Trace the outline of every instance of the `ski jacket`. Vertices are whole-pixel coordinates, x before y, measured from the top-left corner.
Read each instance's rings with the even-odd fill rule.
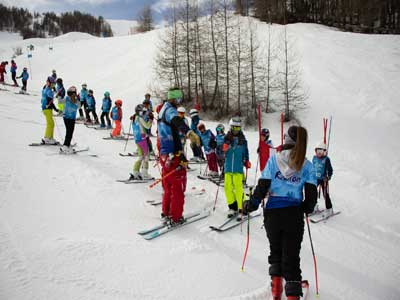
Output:
[[[269,195],[268,200],[265,205],[267,209],[288,207],[295,206],[299,206],[303,200],[303,188],[306,183],[314,185],[316,189],[317,181],[313,165],[311,162],[305,159],[302,169],[299,171],[293,170],[289,165],[290,156],[291,150],[283,150],[283,151],[272,156],[268,161],[266,168],[262,171],[260,180],[265,179],[270,180]]]
[[[260,140],[258,149],[260,166],[260,171],[263,171],[270,157],[275,151],[273,148],[273,146],[271,140],[265,141],[264,142]]]
[[[191,124],[190,129],[194,131],[197,135],[200,135],[200,133],[197,127],[200,122],[200,119],[198,115],[197,116],[193,116],[191,119]]]
[[[115,121],[121,121],[122,119],[122,111],[121,107],[115,106],[114,106],[111,111],[111,119]]]
[[[248,149],[247,140],[241,130],[238,135],[234,135],[230,130],[226,135],[224,139],[224,144],[229,145],[227,152],[226,150],[224,169],[225,173],[239,173],[243,174],[243,169],[245,162],[249,160],[249,153]]]
[[[77,98],[75,103],[72,102],[72,99],[68,96],[66,96],[65,99],[65,103],[63,117],[66,119],[71,119],[75,120],[76,119],[76,115],[78,108],[78,104],[79,100]]]
[[[216,141],[217,145],[216,152],[217,156],[220,157],[224,155],[223,148],[224,141],[225,135],[226,134],[217,134],[216,137]]]
[[[15,74],[17,69],[17,67],[16,63],[12,63],[10,68],[10,72]]]
[[[205,153],[208,154],[212,152],[213,152],[213,150],[210,146],[210,142],[213,141],[215,141],[215,137],[211,130],[208,129],[204,131],[204,133],[199,132],[199,136],[201,140],[202,144],[204,148]]]
[[[0,68],[0,73],[8,73],[6,71],[5,64],[3,63],[1,63]]]
[[[81,89],[81,91],[79,97],[80,102],[86,102],[87,100],[88,94],[88,90],[86,89]]]
[[[135,115],[134,120],[132,123],[132,127],[133,133],[135,140],[136,144],[146,139],[148,135],[147,134],[149,128],[150,130],[152,123],[151,125],[151,121],[147,121],[142,117],[144,116]]]
[[[333,174],[333,169],[330,160],[328,156],[326,156],[319,158],[316,156],[314,156],[312,161],[317,179],[319,180],[323,180],[326,178],[330,178]]]
[[[27,71],[23,71],[19,77],[17,77],[17,79],[22,78],[22,81],[27,81],[29,79],[29,75]]]
[[[57,84],[56,87],[56,94],[58,98],[64,99],[65,95],[66,94],[65,89],[63,85]]]
[[[183,147],[186,143],[186,135],[181,131],[179,131],[179,135],[181,142],[181,143]],[[189,123],[186,117],[184,117],[183,120],[187,127],[189,128]]]
[[[109,98],[104,98],[102,102],[102,112],[104,112],[109,113],[111,109],[112,103],[111,99]]]
[[[88,109],[95,109],[96,104],[95,97],[93,95],[89,95],[89,93],[86,98],[86,102],[88,107]]]
[[[41,104],[42,110],[48,109],[52,109],[51,105],[53,102],[54,94],[51,88],[51,87],[46,86],[42,91],[42,95]]]
[[[182,144],[180,139],[179,132],[181,132],[186,135],[190,129],[185,123],[183,119],[179,117],[176,107],[168,102],[163,105],[163,106],[159,114],[158,129],[158,134],[160,142],[160,154],[165,154],[176,153],[183,150]]]

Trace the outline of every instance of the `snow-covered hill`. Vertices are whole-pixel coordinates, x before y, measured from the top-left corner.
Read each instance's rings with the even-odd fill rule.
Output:
[[[99,158],[88,157],[83,154],[70,157],[55,155],[57,149],[26,147],[31,142],[40,140],[44,131],[44,119],[40,110],[40,97],[17,95],[10,91],[0,91],[0,167],[0,299],[265,299],[269,286],[267,271],[268,242],[260,218],[252,221],[250,249],[245,272],[239,272],[245,244],[245,226],[223,234],[209,231],[208,226],[217,223],[224,218],[226,208],[223,190],[219,191],[217,210],[211,217],[151,242],[145,241],[135,232],[158,221],[160,210],[145,204],[146,199],[161,198],[160,186],[149,190],[146,185],[122,185],[114,180],[127,177],[133,166],[132,159],[117,156],[125,147],[124,142],[102,140],[106,134],[77,124],[74,139],[79,145],[88,146]],[[312,147],[322,138],[322,117],[333,116],[330,154],[334,169],[334,176],[330,188],[334,207],[342,213],[324,224],[312,224],[311,228],[317,256],[321,299],[338,300],[399,299],[400,265],[400,205],[398,201],[400,186],[397,177],[400,171],[399,149],[400,109],[397,92],[400,75],[400,37],[351,34],[312,24],[289,25],[289,34],[295,36],[301,56],[304,80],[310,92],[309,108],[299,115],[301,123],[309,130],[309,158],[313,153]],[[38,95],[46,77],[55,68],[67,86],[85,83],[94,90],[99,103],[104,91],[109,90],[113,99],[124,99],[124,127],[127,132],[129,124],[128,117],[155,79],[151,69],[156,51],[156,40],[160,30],[145,34],[110,38],[94,38],[76,33],[54,39],[0,42],[0,60],[10,59],[13,46],[35,44],[31,66],[32,79],[27,86],[30,91]],[[201,186],[208,191],[203,196],[186,195],[185,212],[212,206],[217,190],[215,185],[197,179],[198,170],[188,174],[188,195]],[[303,274],[312,283],[310,299],[315,299],[313,263],[308,236],[305,235],[301,254]],[[264,115],[263,126],[270,128],[275,145],[279,140],[278,114]],[[246,130],[250,145],[253,168],[248,181],[254,182],[257,132]],[[63,119],[56,118],[56,139],[62,140],[64,135]],[[15,59],[20,68],[29,65],[25,55]],[[258,35],[266,39],[266,25],[258,24]],[[128,150],[134,150],[133,142],[128,142]],[[158,170],[155,166],[151,171],[158,178]]]

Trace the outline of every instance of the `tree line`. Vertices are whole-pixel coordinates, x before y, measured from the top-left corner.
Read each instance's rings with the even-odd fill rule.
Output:
[[[281,24],[300,22],[307,22],[318,23],[339,28],[348,31],[367,33],[383,33],[400,34],[400,0],[235,0],[235,8],[236,12],[242,15],[251,15],[263,21]]]
[[[286,120],[290,119],[297,108],[304,107],[308,95],[302,85],[296,56],[296,52],[292,38],[284,26],[268,25],[268,39],[265,39],[265,31],[256,29],[260,23],[249,17],[243,17],[234,14],[234,2],[227,0],[208,0],[204,1],[190,0],[174,1],[168,14],[169,27],[165,29],[159,39],[158,52],[155,64],[155,70],[159,80],[153,90],[160,95],[167,87],[174,86],[181,88],[184,92],[184,102],[188,105],[199,104],[204,112],[217,119],[230,116],[236,114],[240,115],[250,123],[256,121],[256,107],[260,102],[265,112],[284,111]],[[258,33],[262,36],[260,40]]]
[[[109,37],[113,35],[111,27],[107,21],[101,16],[97,18],[89,14],[78,12],[80,11],[68,12],[57,15],[53,12],[39,13],[35,12],[33,14],[26,9],[14,7],[7,7],[1,4],[0,5],[0,31],[20,32],[24,39],[29,38],[37,37],[56,36],[70,32],[85,32],[97,36]]]

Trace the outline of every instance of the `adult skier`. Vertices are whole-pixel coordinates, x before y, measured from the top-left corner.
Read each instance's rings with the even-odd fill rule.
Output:
[[[54,123],[52,110],[58,111],[54,104],[54,94],[52,88],[55,83],[53,77],[49,76],[44,87],[42,91],[42,96],[41,103],[42,111],[45,117],[46,121],[46,127],[44,137],[42,140],[42,144],[59,144],[53,137],[54,133]]]
[[[105,128],[105,122],[104,118],[106,119],[107,123],[107,128],[111,129],[112,128],[111,123],[109,116],[112,104],[112,101],[110,97],[110,94],[107,90],[104,94],[104,99],[103,97],[102,105],[101,110],[102,108],[102,113],[100,117],[101,123],[100,127],[103,128]]]
[[[283,289],[283,279],[285,279],[285,292],[288,300],[299,300],[302,294],[300,259],[300,252],[304,231],[304,215],[312,212],[317,200],[317,193],[315,172],[312,163],[305,158],[307,147],[307,132],[305,128],[298,126],[291,126],[285,136],[282,151],[271,157],[262,173],[251,199],[244,202],[243,209],[244,214],[257,210],[262,200],[269,194],[268,199],[265,203],[264,210],[264,223],[270,247],[270,254],[268,258],[271,281],[271,288],[273,299],[280,300]]]
[[[241,129],[241,119],[238,117],[233,117],[229,122],[230,129],[224,139],[223,151],[225,152],[224,177],[224,187],[226,199],[229,209],[228,214],[228,218],[231,218],[242,212],[242,206],[244,194],[243,189],[243,182],[244,176],[243,167],[247,169],[251,168],[251,164],[249,160],[249,154],[247,141]]]
[[[77,90],[75,86],[70,86],[67,91],[67,95],[65,98],[65,103],[63,116],[64,122],[66,128],[66,132],[63,146],[60,148],[60,152],[66,154],[70,154],[74,152],[74,150],[71,146],[71,142],[75,126],[76,114],[77,114],[78,106]]]
[[[177,108],[181,101],[183,94],[181,90],[177,88],[171,88],[168,92],[167,97],[168,101],[163,106],[159,114],[158,128],[158,132],[160,143],[160,161],[162,168],[162,183],[164,191],[162,205],[162,217],[165,221],[169,221],[172,226],[179,224],[185,221],[183,217],[184,197],[184,183],[186,179],[186,170],[187,160],[183,153],[183,149],[180,139],[179,132],[183,132],[186,136],[190,138],[193,143],[200,145],[199,137],[192,131],[178,115]]]

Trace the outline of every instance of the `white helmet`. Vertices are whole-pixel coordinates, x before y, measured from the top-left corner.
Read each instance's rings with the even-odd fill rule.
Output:
[[[183,106],[179,106],[181,107],[178,107],[177,112],[181,113],[185,113],[186,111],[186,110]]]
[[[327,149],[326,144],[323,142],[321,142],[317,144],[315,148],[316,149],[328,150]]]
[[[194,109],[189,110],[191,111],[189,112],[191,117],[198,116],[198,112],[199,114],[198,110],[193,108]]]
[[[241,127],[241,119],[238,117],[235,117],[231,118],[229,122],[229,126],[236,126]]]

